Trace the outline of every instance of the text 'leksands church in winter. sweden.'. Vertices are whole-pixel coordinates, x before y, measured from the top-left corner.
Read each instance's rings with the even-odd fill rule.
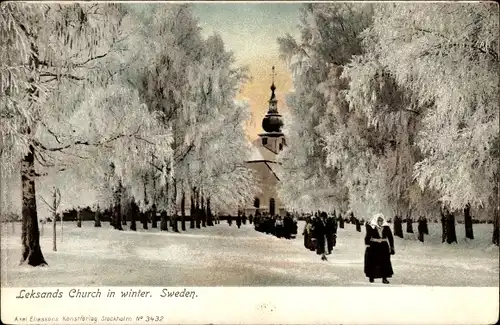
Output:
[[[284,215],[285,210],[277,194],[278,185],[280,181],[282,170],[280,165],[277,161],[277,156],[283,149],[286,145],[285,137],[282,131],[283,123],[282,116],[279,114],[277,105],[278,101],[275,93],[276,87],[274,83],[275,71],[274,65],[272,68],[272,75],[271,96],[269,100],[269,109],[262,122],[262,127],[264,132],[259,134],[259,138],[252,142],[252,154],[250,158],[247,162],[247,166],[256,172],[260,189],[260,193],[257,194],[252,205],[245,207],[245,215],[255,215],[258,209],[260,213],[269,213],[273,215],[277,214]]]

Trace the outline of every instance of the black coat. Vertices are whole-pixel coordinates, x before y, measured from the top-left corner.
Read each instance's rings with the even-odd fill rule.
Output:
[[[336,245],[336,244],[337,222],[335,217],[328,217],[326,223],[326,235],[328,250],[330,254],[332,250]]]
[[[313,226],[314,224],[313,237],[315,238],[316,242],[316,253],[319,255],[325,254],[326,250],[325,249],[327,231],[327,227],[325,222],[322,218],[318,217],[314,219],[314,221]]]
[[[372,228],[369,224],[366,228],[365,244],[367,246],[365,253],[365,260],[364,271],[366,276],[370,278],[387,278],[393,276],[393,271],[390,258],[391,254],[394,254],[394,240],[390,226],[384,226],[382,232],[382,238],[377,229]],[[382,242],[376,242],[381,239],[385,240]]]

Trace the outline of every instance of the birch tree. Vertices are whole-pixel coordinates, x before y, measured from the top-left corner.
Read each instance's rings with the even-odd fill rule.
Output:
[[[321,208],[330,210],[337,207],[345,211],[349,208],[347,189],[341,181],[342,175],[341,168],[332,164],[328,167],[326,144],[332,138],[331,133],[335,131],[338,136],[344,135],[340,143],[346,143],[349,135],[342,131],[349,130],[347,126],[348,107],[343,97],[342,91],[346,86],[340,78],[342,66],[348,62],[352,56],[361,52],[361,41],[358,37],[362,30],[366,28],[370,22],[372,9],[370,5],[337,4],[307,4],[301,10],[301,38],[299,42],[290,36],[279,40],[282,56],[289,63],[294,76],[295,91],[288,99],[288,106],[291,110],[291,116],[285,120],[285,132],[290,141],[281,158],[287,177],[282,183],[280,194],[288,204],[294,204],[313,209]]]
[[[127,120],[124,128],[120,119],[113,119],[113,104],[119,96],[130,99],[130,92],[120,87],[113,88],[114,72],[99,64],[123,51],[122,44],[126,37],[121,26],[126,13],[123,6],[93,4],[35,5],[11,3],[2,6],[0,25],[2,36],[3,55],[1,72],[2,88],[2,168],[4,172],[15,172],[21,161],[23,226],[22,241],[23,248],[22,262],[35,266],[47,264],[40,249],[35,184],[36,178],[69,168],[58,163],[62,161],[69,166],[78,159],[90,160],[101,155],[95,153],[100,149],[113,147],[124,156],[129,139],[138,140],[142,134],[133,120]],[[108,112],[112,117],[96,121],[102,112]],[[133,108],[140,112],[137,102],[132,101]],[[67,98],[60,96],[62,92],[70,91]],[[89,118],[90,124],[82,123],[82,118]],[[96,102],[88,102],[87,98],[95,98]],[[39,173],[37,166],[47,170]],[[127,170],[119,166],[118,173]],[[97,166],[93,160],[88,166]],[[129,128],[131,124],[135,126],[134,131]],[[90,132],[96,129],[103,132]],[[107,126],[115,128],[112,132]],[[155,121],[155,117],[146,121]],[[99,96],[100,92],[107,95]],[[132,113],[132,119],[137,116]]]
[[[378,8],[370,35],[378,43],[374,50],[381,62],[394,77],[400,87],[410,90],[416,107],[424,108],[421,127],[417,132],[415,141],[424,156],[422,160],[415,164],[414,175],[422,189],[429,188],[439,193],[439,201],[452,211],[459,211],[470,206],[477,209],[486,208],[493,215],[498,213],[498,158],[497,154],[499,115],[497,98],[498,90],[498,76],[495,70],[498,65],[498,6],[491,3],[462,3],[458,4],[434,4],[427,6],[416,4],[393,4]]]

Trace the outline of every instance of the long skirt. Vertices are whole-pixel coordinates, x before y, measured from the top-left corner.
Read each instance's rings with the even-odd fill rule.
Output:
[[[329,234],[327,238],[328,253],[332,253],[331,252],[336,245],[336,234]]]
[[[323,235],[321,236],[318,237],[320,238],[316,238],[316,251],[317,255],[321,255],[326,253],[325,250],[325,243],[326,245],[325,236]]]
[[[315,251],[317,246],[317,240],[315,238],[311,237],[309,238],[310,248],[309,246],[310,251]]]
[[[279,226],[275,226],[275,236],[279,238],[284,237],[285,233],[285,230],[283,226],[281,226],[277,225]]]
[[[394,275],[390,258],[390,254],[389,247],[387,243],[371,243],[370,247],[367,247],[365,251],[365,262],[364,269],[365,275],[369,278],[388,278]]]
[[[303,236],[304,240],[304,246],[306,249],[310,249],[311,245],[310,241],[310,237],[308,233],[309,232],[304,232]]]

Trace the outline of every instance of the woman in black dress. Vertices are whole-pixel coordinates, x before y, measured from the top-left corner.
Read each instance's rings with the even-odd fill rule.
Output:
[[[394,248],[394,239],[390,228],[382,214],[378,214],[373,217],[370,223],[366,225],[366,230],[365,243],[366,247],[365,256],[365,268],[364,266],[365,275],[369,278],[370,282],[374,282],[374,279],[381,278],[383,283],[387,284],[390,282],[386,279],[394,275],[390,258],[395,253]]]

